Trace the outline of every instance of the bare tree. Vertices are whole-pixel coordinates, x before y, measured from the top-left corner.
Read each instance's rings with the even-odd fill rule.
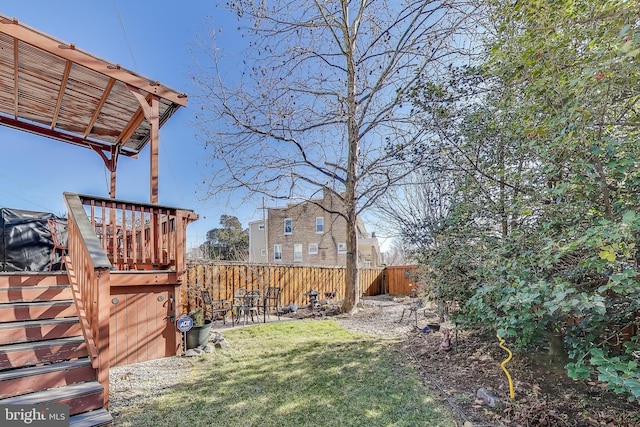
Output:
[[[389,248],[384,254],[385,264],[393,266],[399,266],[406,265],[415,264],[415,260],[412,259],[410,251],[408,247],[401,238],[394,238],[391,243]]]
[[[456,192],[453,180],[454,174],[446,167],[447,158],[434,158],[430,166],[414,172],[406,177],[402,184],[397,185],[380,198],[374,211],[386,228],[386,234],[396,234],[405,251],[422,253],[428,249],[437,248],[440,236],[450,213],[450,207],[454,201]]]
[[[238,16],[238,30],[248,44],[240,63],[228,68],[233,60],[215,40],[225,29],[212,27],[210,44],[206,50],[212,69],[201,64],[193,79],[202,91],[195,97],[201,101],[198,123],[211,154],[213,173],[209,182],[209,196],[241,189],[250,195],[259,193],[275,199],[312,200],[321,190],[334,192],[343,201],[338,213],[347,220],[347,260],[343,312],[352,312],[359,300],[356,219],[391,187],[426,161],[425,148],[430,142],[428,128],[414,120],[408,95],[416,82],[437,78],[442,67],[454,62],[463,49],[462,25],[471,8],[464,0],[417,1],[377,0],[275,0],[271,1],[238,0],[228,2],[227,7]]]

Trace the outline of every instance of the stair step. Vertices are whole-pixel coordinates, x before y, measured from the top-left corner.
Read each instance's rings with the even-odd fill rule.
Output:
[[[33,287],[59,285],[68,285],[69,281],[67,274],[60,272],[3,272],[0,276],[0,288],[11,287]]]
[[[88,358],[84,358],[51,364],[3,371],[0,371],[0,399],[4,399],[22,394],[34,392],[40,390],[65,386],[71,384],[95,380],[96,378],[96,372]]]
[[[35,342],[4,345],[0,346],[0,370],[29,366],[45,363],[52,363],[72,359],[87,357],[88,353],[83,336],[46,340]]]
[[[94,410],[89,412],[86,412],[72,416],[69,420],[70,422],[69,427],[94,427],[107,426],[113,424],[113,418],[107,410],[103,409]]]
[[[52,285],[50,286],[26,286],[4,287],[0,287],[0,301],[17,302],[31,302],[40,301],[63,300],[68,300],[73,298],[70,286],[68,285]]]
[[[0,322],[9,322],[27,320],[45,319],[76,316],[78,314],[73,300],[61,300],[63,301],[41,302],[30,302],[4,303],[0,304]]]
[[[73,415],[96,409],[103,408],[103,387],[98,381],[89,381],[91,382],[78,383],[65,386],[16,396],[0,400],[0,405],[21,405],[52,404],[69,404],[69,414]]]
[[[78,317],[66,317],[64,318],[0,323],[0,345],[37,341],[45,339],[53,339],[72,336],[77,336],[82,334],[81,328]]]

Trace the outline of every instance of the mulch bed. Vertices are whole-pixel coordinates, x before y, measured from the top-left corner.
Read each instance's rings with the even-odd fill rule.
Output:
[[[509,385],[507,377],[500,365],[507,357],[507,353],[498,347],[497,337],[478,333],[459,332],[452,340],[450,349],[446,352],[440,349],[443,337],[441,333],[425,333],[417,332],[407,342],[407,351],[412,354],[421,366],[428,383],[442,389],[473,425],[491,425],[593,427],[597,426],[618,427],[640,427],[640,406],[626,401],[624,397],[604,390],[603,385],[594,381],[577,381],[569,378],[562,365],[554,363],[542,353],[515,354],[512,360],[505,365],[514,383],[515,399],[509,399]],[[487,389],[502,402],[492,408],[476,394],[480,388]]]
[[[513,380],[515,395],[513,401],[509,397],[509,383],[500,363],[507,358],[507,353],[499,347],[497,337],[484,333],[450,330],[450,340],[445,340],[446,327],[436,331],[424,332],[415,327],[401,346],[408,358],[418,365],[426,383],[440,393],[468,426],[587,427],[640,427],[640,404],[627,402],[625,397],[605,390],[603,384],[594,381],[579,381],[570,379],[562,365],[553,362],[543,352],[522,354],[514,353],[513,358],[506,366]],[[288,316],[299,318],[323,318],[339,314],[337,310],[302,310]],[[492,407],[476,395],[480,387],[488,390],[489,394],[498,398],[498,404]],[[438,322],[434,312],[432,317],[419,320],[420,327]]]

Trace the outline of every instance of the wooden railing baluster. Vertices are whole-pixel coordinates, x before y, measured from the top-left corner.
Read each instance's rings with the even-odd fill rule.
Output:
[[[80,322],[91,356],[92,364],[97,371],[98,380],[104,387],[104,398],[103,407],[108,408],[110,351],[109,347],[110,285],[110,272],[111,264],[102,249],[96,233],[95,225],[90,223],[79,197],[73,194],[64,193],[65,200],[68,210],[68,249],[67,264],[70,268],[69,278],[71,282],[74,295],[74,300],[78,303]]]
[[[88,206],[87,214],[104,250],[116,270],[142,269],[175,270],[178,266],[184,271],[186,252],[186,225],[197,218],[196,214],[188,210],[88,196],[79,195],[82,204]]]

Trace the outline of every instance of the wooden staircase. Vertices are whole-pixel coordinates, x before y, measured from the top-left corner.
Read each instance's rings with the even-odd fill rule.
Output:
[[[103,386],[97,380],[97,374],[91,363],[66,273],[0,273],[0,405],[11,404],[25,405],[40,404],[69,404],[70,426],[83,427],[112,425],[114,419],[104,407],[105,398]]]

